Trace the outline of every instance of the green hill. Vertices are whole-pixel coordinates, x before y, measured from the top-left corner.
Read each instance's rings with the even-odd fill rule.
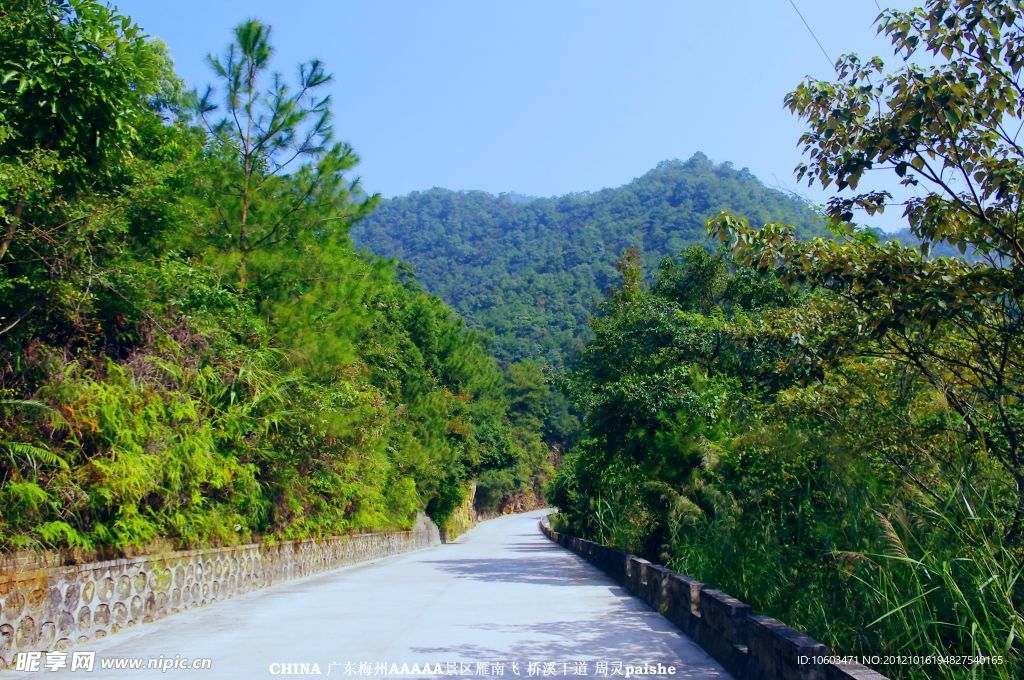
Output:
[[[537,198],[472,191],[456,192],[437,188],[387,200],[369,218],[352,228],[354,242],[381,255],[411,262],[425,288],[445,299],[476,326],[491,334],[496,355],[505,362],[531,358],[560,367],[588,333],[586,321],[610,282],[617,280],[615,262],[626,248],[637,247],[649,271],[663,258],[696,243],[707,243],[704,220],[724,209],[749,218],[756,224],[777,220],[796,225],[806,234],[817,230],[814,214],[805,204],[786,194],[767,188],[747,170],[737,170],[730,163],[716,164],[699,152],[687,161],[669,160],[622,187],[550,198]]]

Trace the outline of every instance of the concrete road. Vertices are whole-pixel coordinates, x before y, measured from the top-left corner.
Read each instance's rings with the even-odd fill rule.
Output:
[[[93,670],[0,674],[4,678],[69,676],[87,678],[267,678],[281,675],[347,678],[525,677],[625,677],[631,667],[644,666],[658,678],[729,678],[728,674],[706,653],[655,612],[577,556],[548,541],[536,527],[542,511],[484,521],[454,543],[307,578],[173,616],[72,650],[97,652]],[[153,657],[170,670],[103,670],[103,662],[146,663]],[[209,670],[171,667],[210,658]]]

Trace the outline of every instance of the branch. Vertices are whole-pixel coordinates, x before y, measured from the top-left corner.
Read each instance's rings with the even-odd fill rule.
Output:
[[[29,309],[25,311],[22,315],[6,326],[0,330],[0,335],[4,335],[11,330],[16,326],[37,308],[37,305],[32,305]]]

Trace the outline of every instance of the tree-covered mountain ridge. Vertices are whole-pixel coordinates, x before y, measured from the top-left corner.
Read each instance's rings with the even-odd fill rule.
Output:
[[[588,335],[587,322],[597,301],[618,277],[614,263],[627,248],[637,248],[648,272],[661,260],[696,244],[709,244],[704,222],[723,210],[748,217],[753,225],[779,221],[794,225],[801,236],[822,233],[821,223],[812,208],[799,198],[767,187],[746,169],[737,169],[730,163],[716,163],[700,152],[686,161],[668,160],[623,186],[548,198],[435,188],[388,199],[369,217],[352,228],[354,242],[381,255],[412,263],[422,284],[491,336],[496,355],[505,362],[531,358],[560,368]]]

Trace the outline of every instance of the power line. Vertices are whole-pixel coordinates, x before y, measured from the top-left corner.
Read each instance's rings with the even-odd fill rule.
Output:
[[[829,55],[822,43],[818,38],[813,30],[793,0],[789,0],[790,4],[807,29],[829,63],[830,67],[835,68],[835,62]]]

